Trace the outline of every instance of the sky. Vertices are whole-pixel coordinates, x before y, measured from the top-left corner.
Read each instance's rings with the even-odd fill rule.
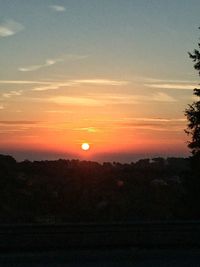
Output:
[[[200,0],[194,0],[47,0],[0,0],[0,142],[0,153],[8,153],[20,160],[25,159],[78,158],[88,160],[131,162],[137,158],[161,156],[189,156],[187,142],[189,138],[184,131],[187,125],[184,111],[188,104],[195,100],[192,90],[198,86],[199,78],[188,55],[188,51],[192,52],[197,46],[199,39],[199,22]],[[89,151],[82,151],[80,145],[85,142],[90,145]]]

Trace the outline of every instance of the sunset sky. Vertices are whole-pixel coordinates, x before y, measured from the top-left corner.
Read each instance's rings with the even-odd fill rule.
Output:
[[[187,123],[184,114],[185,107],[194,100],[192,89],[198,86],[199,78],[187,53],[197,47],[198,39],[200,35],[199,27],[200,0],[194,0],[49,0],[0,0],[0,153],[8,153],[21,160],[25,158],[36,159],[66,157],[90,160],[131,161],[137,158],[160,156],[188,156],[189,152],[186,142],[188,138],[184,132]],[[89,151],[81,151],[81,144],[86,142],[91,146]]]

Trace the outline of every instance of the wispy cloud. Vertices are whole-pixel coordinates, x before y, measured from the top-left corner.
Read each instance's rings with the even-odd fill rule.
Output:
[[[193,90],[198,85],[198,81],[194,80],[193,81],[189,80],[181,80],[163,79],[149,78],[145,78],[143,79],[145,83],[144,85],[147,87],[154,88],[165,89],[169,89],[186,90]]]
[[[160,92],[157,93],[152,95],[151,98],[152,101],[165,102],[176,102],[177,100],[171,96],[168,95],[168,94]]]
[[[126,118],[125,119],[114,123],[117,128],[124,128],[139,129],[155,131],[167,131],[172,132],[170,131],[177,132],[182,132],[185,127],[185,119],[183,118],[128,118],[130,119]]]
[[[184,118],[126,118],[123,120],[131,120],[129,119],[142,122],[144,121],[151,122],[179,122],[177,123],[181,122],[185,122],[187,120]]]
[[[20,96],[23,92],[23,90],[18,90],[20,91],[11,91],[7,93],[4,93],[3,92],[2,97],[9,98],[13,96]]]
[[[133,125],[129,124],[131,125],[122,125],[119,127],[126,129],[124,128],[129,128],[143,130],[153,131],[170,132],[180,132],[184,130],[184,126],[176,125],[167,125],[169,126],[163,125],[146,124],[131,124]]]
[[[23,84],[21,85],[26,84],[42,84],[46,85],[52,83],[50,82],[37,81],[23,80],[0,80],[0,84],[17,84],[15,85],[19,84]]]
[[[55,11],[59,12],[63,12],[67,10],[66,9],[64,6],[56,5],[51,5],[48,7]]]
[[[198,83],[198,81],[196,80],[188,80],[172,79],[165,79],[149,78],[144,78],[140,77],[139,80],[141,81],[145,81],[147,83],[156,83],[154,84],[160,83],[164,83],[169,84],[167,83],[174,84],[186,84],[184,83],[189,84]]]
[[[117,95],[117,96],[110,94],[105,94],[97,93],[99,94],[94,94],[79,96],[56,96],[46,99],[47,101],[63,105],[72,105],[91,106],[95,106],[95,107],[108,105],[123,104],[130,104],[136,103],[136,101],[134,97],[132,97],[125,95]]]
[[[193,84],[189,83],[191,84],[179,83],[154,83],[152,84],[145,84],[146,87],[156,88],[163,89],[173,89],[188,90],[193,90],[196,86],[197,88],[197,84]]]
[[[56,113],[67,114],[65,113],[69,114],[74,113],[72,111],[68,110],[45,110],[45,112],[50,113]]]
[[[5,108],[4,105],[0,104],[0,110],[3,110]]]
[[[95,133],[99,131],[100,130],[95,127],[83,127],[81,128],[75,128],[72,130],[79,131],[85,131],[91,133]]]
[[[53,102],[59,104],[90,105],[88,106],[94,105],[99,106],[110,105],[108,104],[114,105],[123,104],[121,105],[130,104],[135,104],[145,102],[150,102],[154,101],[159,102],[176,102],[177,99],[164,92],[159,92],[152,94],[147,95],[127,94],[126,93],[122,94],[98,93],[92,93],[88,94],[83,92],[83,95],[75,96],[77,95],[72,96],[62,95],[44,99],[43,97],[39,98],[35,97],[31,97],[37,101],[44,101]],[[63,87],[88,85],[97,86],[124,86],[130,83],[127,81],[123,80],[103,79],[78,79],[74,80],[69,80],[64,82],[52,81],[44,81],[22,80],[0,80],[0,84],[12,84],[33,85],[31,90],[37,92],[52,90],[57,90]],[[8,98],[12,96],[20,96],[23,92],[22,90],[16,91],[17,90],[2,94],[2,96]]]
[[[63,61],[63,59],[47,59],[45,63],[44,64],[36,65],[32,65],[25,67],[21,67],[17,70],[24,72],[27,72],[39,70],[39,69],[48,67],[53,65],[59,62]]]
[[[80,60],[84,59],[88,57],[88,55],[71,54],[66,54],[61,57],[52,59],[48,59],[42,64],[32,65],[23,67],[19,67],[18,70],[24,72],[36,71],[42,68],[45,68],[54,65],[59,62],[61,62],[67,60]]]
[[[0,24],[0,37],[6,37],[11,36],[19,32],[24,29],[23,25],[22,25],[19,23],[15,21],[11,20],[6,20],[6,21]]]
[[[73,80],[73,82],[81,84],[85,84],[100,85],[112,85],[117,86],[130,84],[129,83],[128,81],[113,80],[105,79],[81,79],[79,80]]]
[[[43,81],[23,80],[0,80],[0,84],[14,84],[19,85],[17,84],[26,85],[37,85],[31,90],[36,91],[41,91],[54,90],[58,89],[62,87],[69,86],[73,86],[82,85],[86,84],[96,86],[101,85],[121,86],[129,84],[129,82],[127,81],[122,80],[102,79],[85,79],[81,80],[77,79],[78,80],[69,80],[64,82],[52,81]]]
[[[5,121],[7,120],[2,120],[1,122],[0,120],[0,125],[27,125],[32,124],[30,125],[35,124],[39,123],[38,122],[34,121],[19,121],[11,120],[7,121],[9,120]]]
[[[54,90],[58,89],[62,87],[65,87],[74,85],[74,83],[72,82],[65,82],[61,83],[57,82],[50,82],[50,83],[44,86],[45,85],[39,86],[38,86],[32,89],[34,91],[41,91]]]
[[[98,106],[100,104],[98,100],[97,99],[82,97],[78,97],[62,96],[55,96],[57,97],[49,98],[48,101],[59,104],[77,105],[90,106]]]
[[[90,106],[94,106],[117,105],[130,105],[145,102],[157,101],[158,102],[176,102],[176,99],[168,95],[163,93],[159,93],[148,96],[141,95],[119,94],[115,95],[106,93],[96,93],[94,94],[85,95],[79,96],[65,96],[67,95],[60,96],[56,96],[46,99],[46,101],[47,101],[63,105],[77,105]],[[39,101],[44,101],[41,99],[39,99]]]
[[[34,91],[43,91],[55,89],[58,89],[62,87],[69,86],[74,86],[88,84],[88,85],[92,84],[94,86],[102,85],[113,86],[122,86],[128,84],[128,81],[113,80],[105,79],[92,79],[88,80],[70,80],[66,82],[52,82],[47,85],[43,86],[38,86],[32,89]]]

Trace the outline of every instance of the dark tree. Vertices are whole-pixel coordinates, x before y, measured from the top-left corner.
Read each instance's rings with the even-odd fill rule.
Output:
[[[197,99],[197,100],[190,105],[188,107],[185,111],[185,114],[187,118],[188,122],[186,133],[191,136],[191,140],[188,145],[188,146],[191,150],[193,157],[193,158],[198,159],[200,158],[200,100]],[[193,53],[189,53],[190,58],[195,62],[194,67],[198,72],[198,73],[200,77],[200,51],[196,49],[195,49]],[[194,91],[194,95],[198,97],[200,97],[200,89],[195,88]],[[198,43],[198,46],[200,50],[200,43]]]
[[[187,212],[190,215],[192,219],[198,219],[199,221],[200,215],[199,207],[200,201],[200,193],[199,195],[200,189],[200,98],[199,100],[200,94],[200,89],[195,88],[193,92],[198,99],[188,106],[188,107],[185,111],[185,115],[188,121],[186,132],[191,138],[187,146],[191,149],[192,155],[190,159],[191,172],[186,180],[185,188],[187,188],[186,202]],[[200,43],[198,43],[198,49],[193,50],[193,53],[189,53],[189,57],[193,60],[194,64],[194,69],[198,71],[200,77]]]

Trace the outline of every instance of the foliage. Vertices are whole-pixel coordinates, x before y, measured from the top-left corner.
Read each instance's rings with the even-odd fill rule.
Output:
[[[25,222],[36,223],[97,222],[105,222],[147,220],[176,219],[184,218],[189,216],[183,202],[185,193],[184,184],[184,173],[189,171],[189,164],[188,159],[180,158],[172,158],[164,159],[160,158],[140,160],[138,162],[127,164],[123,164],[116,162],[111,163],[107,162],[102,164],[90,161],[68,160],[44,161],[29,161],[17,162],[11,157],[0,155],[0,223],[21,223]]]
[[[186,133],[191,136],[191,140],[188,145],[188,146],[191,150],[192,153],[195,158],[200,158],[200,101],[198,100],[197,100],[191,104],[185,111],[185,114],[187,118],[188,122]],[[199,76],[200,74],[200,51],[196,49],[195,49],[193,53],[189,53],[190,58],[195,62],[194,67],[198,72]],[[194,95],[198,97],[200,97],[200,89],[195,88],[194,91]],[[200,43],[198,43],[198,47],[200,48]]]

